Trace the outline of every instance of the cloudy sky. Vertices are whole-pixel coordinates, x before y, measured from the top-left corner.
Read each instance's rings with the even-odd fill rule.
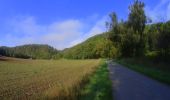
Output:
[[[79,43],[94,35],[99,34],[105,31],[105,22],[108,18],[108,14],[113,11],[117,13],[119,19],[127,20],[128,10],[128,5],[132,4],[133,0],[0,0],[0,46],[13,46],[27,44],[48,44],[58,49],[62,50],[62,49],[70,47]],[[142,0],[145,4],[145,9],[147,16],[151,18],[154,22],[165,21],[170,20],[170,0]]]

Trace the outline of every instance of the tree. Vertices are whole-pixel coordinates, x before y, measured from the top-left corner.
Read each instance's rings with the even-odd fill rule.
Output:
[[[110,21],[108,22],[106,22],[106,28],[108,29],[108,33],[105,35],[107,35],[107,39],[111,40],[112,42],[114,40],[114,36],[116,32],[115,31],[118,24],[117,16],[115,12],[113,12],[108,16],[110,17]]]
[[[144,10],[144,5],[145,7],[144,3],[138,0],[136,0],[133,5],[132,4],[129,8],[130,12],[128,18],[128,27],[132,29],[133,29],[134,34],[133,32],[132,34],[140,35],[139,36],[139,40],[135,41],[136,42],[136,46],[132,49],[134,49],[133,53],[134,51],[134,56],[139,56],[143,54],[145,49],[146,39],[144,32],[146,21],[146,16]]]
[[[163,24],[163,28],[158,38],[158,42],[157,46],[159,51],[160,51],[160,56],[163,61],[170,61],[169,59],[170,55],[170,21],[167,22]]]
[[[132,4],[129,8],[130,12],[128,18],[128,24],[130,28],[131,26],[136,34],[140,34],[142,37],[145,28],[146,20],[146,16],[144,10],[144,6],[145,6],[143,2],[141,2],[138,0],[136,0],[133,5]]]
[[[158,38],[160,34],[161,32],[162,34],[163,27],[163,23],[157,23],[155,24],[147,25],[146,30],[145,28],[145,32],[147,35],[148,40],[147,38],[148,45],[148,49],[149,51],[153,51],[157,50]]]

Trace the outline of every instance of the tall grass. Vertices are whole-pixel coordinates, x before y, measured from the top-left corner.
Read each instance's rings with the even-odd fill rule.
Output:
[[[94,72],[100,62],[100,60],[27,60],[17,59],[14,59],[10,60],[0,61],[0,99],[45,99],[66,100],[75,100],[79,98],[80,92],[82,88],[86,83],[90,74]]]

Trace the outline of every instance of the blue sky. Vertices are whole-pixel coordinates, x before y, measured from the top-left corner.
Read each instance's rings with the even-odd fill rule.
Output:
[[[108,18],[108,14],[113,11],[117,13],[119,19],[126,19],[128,15],[128,5],[132,4],[133,0],[0,0],[0,40],[0,46],[13,46],[33,43],[40,44],[48,44],[58,49],[63,49],[74,45],[81,42],[94,35],[99,34],[105,31],[105,23]],[[170,19],[170,0],[141,0],[146,3],[145,9],[147,16],[151,18],[155,22],[161,21],[165,21]]]

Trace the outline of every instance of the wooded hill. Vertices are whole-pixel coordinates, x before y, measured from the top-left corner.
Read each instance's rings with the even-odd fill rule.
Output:
[[[116,56],[116,51],[117,53],[116,49],[113,44],[110,40],[107,40],[106,35],[106,33],[102,33],[104,34],[100,34],[92,37],[88,39],[82,43],[79,44],[73,47],[66,49],[62,51],[62,54],[64,58],[77,59],[86,59],[103,58],[112,57],[112,58]]]
[[[70,48],[65,49],[62,51],[57,50],[52,47],[48,45],[32,44],[25,45],[13,47],[6,47],[4,46],[0,47],[0,55],[12,57],[23,58],[43,59],[58,59],[62,58],[71,59],[86,59],[103,58],[112,57],[112,58],[116,56],[116,49],[111,41],[106,39],[106,33],[104,33],[94,36],[79,44]]]
[[[15,57],[19,58],[23,58],[27,59],[25,58],[40,59],[49,59],[54,58],[52,57],[58,53],[58,50],[57,50],[52,47],[48,45],[36,44],[27,44],[29,45],[25,45],[13,47],[6,47],[4,46],[0,47],[0,55],[4,56]]]

